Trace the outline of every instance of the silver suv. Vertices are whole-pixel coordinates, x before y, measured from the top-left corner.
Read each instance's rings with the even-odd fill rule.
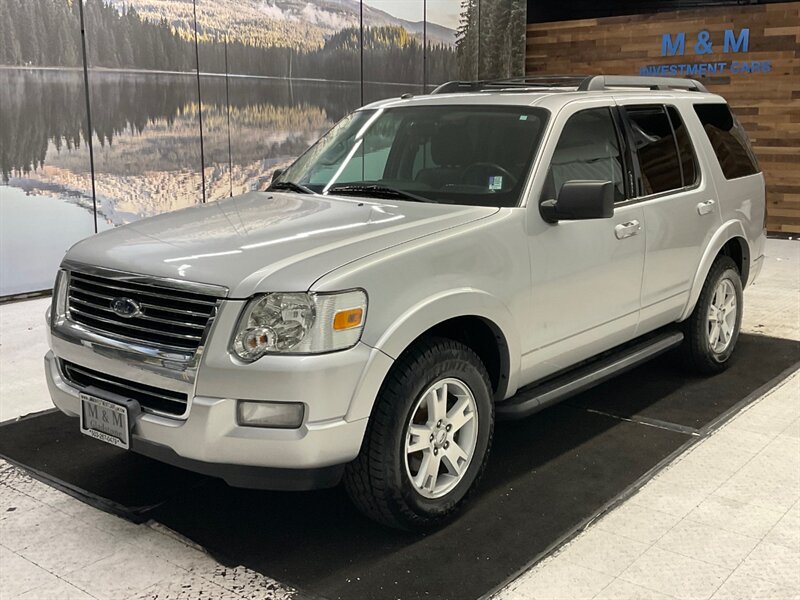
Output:
[[[487,460],[496,417],[524,417],[676,346],[691,367],[706,374],[724,370],[735,347],[742,314],[742,288],[757,276],[763,262],[765,205],[764,182],[746,136],[723,99],[691,80],[597,76],[445,84],[429,95],[380,101],[349,114],[272,182],[269,189],[152,218],[94,236],[71,248],[57,277],[49,318],[51,351],[46,356],[46,374],[55,406],[80,420],[81,431],[99,440],[248,488],[305,489],[343,484],[356,504],[371,518],[409,530],[436,527],[452,517],[475,487]]]

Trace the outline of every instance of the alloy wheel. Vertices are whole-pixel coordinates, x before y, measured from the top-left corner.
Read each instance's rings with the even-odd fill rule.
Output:
[[[725,278],[720,281],[715,290],[707,313],[707,333],[709,345],[715,354],[721,354],[728,348],[733,338],[736,325],[737,311],[736,293],[732,282]]]
[[[405,435],[405,465],[408,476],[416,491],[424,497],[432,499],[440,498],[450,492],[463,478],[473,458],[478,436],[478,417],[476,399],[466,383],[456,378],[445,378],[435,382],[421,394],[411,412]]]

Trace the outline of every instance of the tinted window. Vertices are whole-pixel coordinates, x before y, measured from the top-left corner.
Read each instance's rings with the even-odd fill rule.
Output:
[[[641,170],[641,195],[645,196],[677,189],[683,187],[680,162],[675,139],[667,113],[661,105],[626,107],[626,111],[629,116],[634,146],[637,151]]]
[[[565,125],[555,150],[542,194],[542,201],[557,198],[558,193],[565,182],[575,180],[613,181],[616,189],[615,201],[621,201],[625,199],[623,174],[624,172],[617,132],[609,108],[599,108],[581,111],[572,116]]]
[[[696,104],[694,108],[709,139],[726,179],[731,179],[751,175],[760,171],[744,130],[735,118],[726,104]]]
[[[677,109],[668,105],[667,110],[677,142],[683,177],[683,182],[684,186],[691,186],[697,182],[697,161],[691,139]]]
[[[359,110],[345,117],[283,173],[276,181],[299,183],[318,193],[335,195],[338,187],[371,187],[373,195],[386,194],[386,188],[412,195],[421,200],[440,203],[492,206],[517,206],[549,113],[543,109],[520,106],[440,106],[420,105]]]

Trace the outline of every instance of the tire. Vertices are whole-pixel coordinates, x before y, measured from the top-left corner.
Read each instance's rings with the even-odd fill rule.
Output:
[[[432,337],[421,340],[402,355],[389,372],[378,395],[358,457],[345,468],[344,485],[354,504],[368,517],[390,527],[415,531],[425,531],[438,528],[453,518],[474,489],[484,470],[492,441],[494,422],[494,406],[488,374],[481,360],[468,346],[449,339]],[[461,467],[459,475],[454,475],[453,455]],[[459,448],[466,453],[471,448],[469,461],[458,455]],[[425,470],[423,465],[436,465],[436,477],[429,475],[435,468]],[[442,406],[448,407],[443,419],[435,419],[441,414]],[[422,435],[410,433],[411,426]],[[422,482],[423,489],[413,481]],[[428,392],[436,389],[435,396]]]
[[[743,289],[739,271],[734,261],[729,256],[718,256],[712,265],[692,314],[683,324],[685,337],[682,349],[684,362],[689,369],[697,373],[708,375],[716,374],[726,369],[737,342],[742,318],[743,298]],[[730,311],[721,312],[716,307],[712,309],[712,305],[728,304],[730,298],[734,300],[735,313],[731,315]],[[716,343],[712,344],[711,340],[714,336],[713,328],[715,323],[722,333],[718,333]],[[725,327],[730,331],[727,340],[723,339]],[[712,322],[711,312],[716,313]]]

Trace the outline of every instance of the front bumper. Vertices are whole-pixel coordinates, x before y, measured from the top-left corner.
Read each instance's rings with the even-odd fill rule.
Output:
[[[205,374],[202,366],[198,371],[198,384],[190,398],[190,407],[185,420],[146,412],[136,417],[132,432],[132,450],[180,467],[223,478],[230,484],[243,487],[278,489],[304,489],[336,485],[344,464],[357,457],[368,421],[365,415],[353,416],[350,409],[359,396],[375,396],[374,384],[364,385],[365,381],[379,381],[392,362],[388,356],[361,343],[350,350],[317,357],[303,357],[296,369],[282,369],[288,362],[263,360],[244,368],[229,364],[230,373],[222,374],[223,351],[214,361],[214,351],[203,358],[210,363]],[[112,375],[124,375],[119,371],[131,367],[105,357],[84,345],[71,343],[51,335],[52,350],[44,357],[47,382],[55,406],[68,415],[78,417],[80,409],[79,389],[64,378],[57,357]],[[237,399],[281,401],[303,401],[306,405],[306,420],[299,429],[278,429],[238,426],[236,418]],[[200,394],[208,390],[221,391],[221,381],[234,397],[220,397]],[[147,384],[155,384],[154,374],[146,375]],[[209,385],[199,385],[206,376]]]

